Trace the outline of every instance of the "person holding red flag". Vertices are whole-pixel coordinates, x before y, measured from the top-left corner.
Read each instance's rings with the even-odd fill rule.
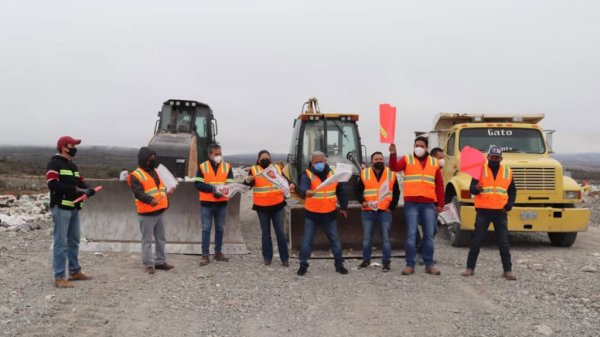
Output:
[[[436,213],[441,212],[444,205],[444,184],[439,161],[427,153],[428,141],[426,137],[420,136],[415,139],[413,152],[397,160],[395,144],[390,144],[389,167],[394,171],[404,171],[403,193],[404,197],[404,209],[406,232],[406,241],[405,245],[406,255],[406,266],[402,271],[402,275],[410,275],[414,273],[415,269],[416,243],[417,229],[420,220],[423,232],[423,258],[425,265],[425,273],[439,276],[441,272],[434,262],[434,232],[437,221]]]
[[[511,169],[501,164],[502,158],[502,151],[501,147],[491,146],[488,153],[487,162],[483,167],[483,174],[480,180],[472,178],[470,186],[470,191],[475,197],[476,218],[475,223],[475,233],[471,240],[466,268],[461,275],[467,277],[473,275],[481,245],[485,239],[490,223],[493,223],[499,249],[504,272],[503,277],[508,280],[517,280],[512,271],[512,267],[507,226],[507,214],[512,208],[516,198],[516,190]]]

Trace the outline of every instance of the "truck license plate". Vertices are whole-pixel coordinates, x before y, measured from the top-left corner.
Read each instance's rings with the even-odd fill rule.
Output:
[[[520,219],[523,220],[533,220],[537,219],[537,212],[535,211],[521,211],[520,214]]]

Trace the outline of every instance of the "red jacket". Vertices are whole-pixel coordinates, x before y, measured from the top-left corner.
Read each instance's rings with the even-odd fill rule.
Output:
[[[442,174],[440,169],[437,169],[435,177],[435,190],[437,198],[437,206],[444,207],[444,183]],[[403,171],[406,169],[406,164],[405,155],[398,159],[396,154],[390,154],[389,161],[389,168],[396,172]],[[404,202],[429,203],[435,202],[435,200],[423,197],[404,197]],[[425,165],[425,160],[427,156],[419,159],[422,165]]]

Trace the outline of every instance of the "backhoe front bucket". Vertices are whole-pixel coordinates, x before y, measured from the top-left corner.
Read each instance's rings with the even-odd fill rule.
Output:
[[[341,241],[344,257],[353,258],[358,258],[362,257],[362,250],[363,232],[361,218],[361,208],[359,204],[355,202],[350,202],[348,209],[348,217],[345,218],[338,214],[337,219],[337,227],[338,235]],[[302,243],[304,227],[304,207],[299,204],[286,207],[286,226],[288,233],[292,256],[297,257]],[[390,231],[390,237],[392,248],[392,255],[397,256],[403,255],[404,250],[405,233],[403,207],[399,205],[394,210],[392,214],[393,219]],[[313,257],[322,258],[332,257],[328,240],[322,229],[317,226],[316,233],[313,241],[312,250]],[[376,225],[373,235],[373,257],[381,256],[381,243],[380,228]]]
[[[103,189],[86,202],[80,213],[81,229],[81,238],[80,249],[84,251],[140,252],[141,248],[141,236],[138,218],[134,203],[134,197],[126,182],[111,180],[88,180],[92,186],[102,185]],[[201,254],[200,204],[198,198],[198,192],[192,182],[181,182],[176,190],[169,198],[169,207],[164,214],[164,218],[167,242],[166,247],[167,253],[195,254]],[[240,228],[240,194],[228,201],[223,247],[223,254],[244,254],[248,253]],[[214,226],[213,224],[210,252],[214,253]]]

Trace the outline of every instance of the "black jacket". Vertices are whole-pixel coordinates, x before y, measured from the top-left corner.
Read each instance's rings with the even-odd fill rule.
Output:
[[[48,187],[50,191],[50,208],[57,204],[59,208],[70,210],[77,209],[81,209],[81,203],[78,203],[73,206],[68,206],[63,204],[63,200],[68,201],[73,201],[83,194],[77,191],[77,188],[89,188],[89,185],[84,180],[83,176],[81,176],[77,165],[73,162],[62,156],[57,154],[51,158],[47,166],[47,171],[46,175]]]
[[[516,197],[517,190],[513,179],[512,179],[507,191],[508,195],[508,199],[507,203],[504,207],[504,210],[508,212],[513,208]],[[476,186],[479,182],[479,180],[472,178],[470,186],[470,193],[477,196],[480,192],[476,190]],[[491,168],[494,178],[498,175],[499,168]]]

